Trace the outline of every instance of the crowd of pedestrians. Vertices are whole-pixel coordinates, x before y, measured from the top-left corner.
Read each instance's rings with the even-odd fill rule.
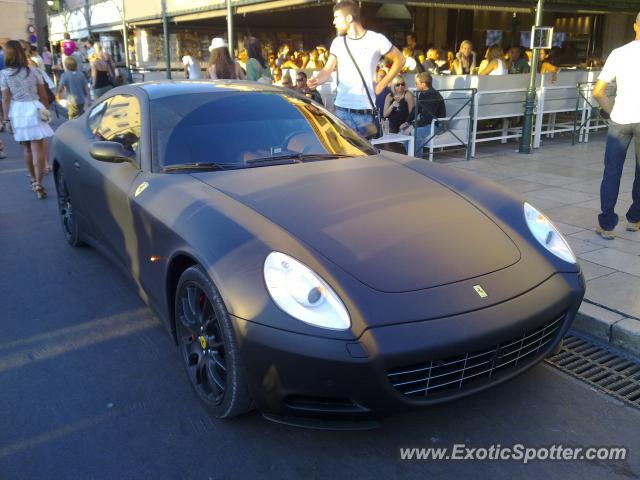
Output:
[[[236,58],[231,57],[226,39],[217,36],[210,41],[208,60],[203,59],[199,51],[183,50],[181,59],[186,79],[246,80],[264,84],[271,84],[296,91],[319,103],[324,103],[317,87],[332,79],[338,79],[334,104],[336,115],[364,135],[373,136],[385,133],[402,133],[415,135],[418,152],[431,129],[432,119],[446,116],[444,100],[432,86],[432,78],[437,75],[503,75],[529,73],[531,66],[531,52],[515,44],[505,52],[500,45],[491,45],[482,57],[475,52],[472,41],[462,41],[457,52],[430,46],[426,50],[420,47],[413,32],[406,35],[406,45],[401,49],[395,46],[382,34],[365,28],[361,23],[359,4],[351,0],[340,0],[333,7],[336,36],[328,49],[321,43],[309,50],[292,48],[292,43],[284,42],[277,50],[265,49],[258,38],[246,37]],[[46,111],[50,103],[57,101],[65,105],[70,119],[80,116],[90,103],[122,81],[111,57],[100,44],[89,39],[78,44],[66,32],[63,39],[52,52],[46,47],[40,52],[26,42],[9,42],[0,56],[3,120],[0,130],[9,129],[23,145],[33,187],[40,198],[46,195],[41,184],[42,175],[48,173],[47,137],[51,135],[44,113],[36,120],[34,112]],[[559,72],[557,49],[547,51],[540,49],[539,73]],[[415,94],[409,90],[406,79],[412,76],[415,81]],[[17,102],[29,102],[31,110],[18,111],[25,106]],[[3,145],[0,139],[0,159],[4,156]],[[20,45],[20,56],[15,51],[15,44]],[[24,131],[26,126],[39,128]]]

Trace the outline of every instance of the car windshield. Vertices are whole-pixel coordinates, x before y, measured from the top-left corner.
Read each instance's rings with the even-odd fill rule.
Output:
[[[250,168],[283,163],[284,158],[294,159],[298,162],[309,160],[315,161],[376,154],[376,150],[360,136],[323,108],[305,99],[274,91],[225,90],[218,92],[197,93],[156,98],[151,103],[151,110],[154,154],[156,163],[160,168],[182,165],[216,163],[237,168]]]

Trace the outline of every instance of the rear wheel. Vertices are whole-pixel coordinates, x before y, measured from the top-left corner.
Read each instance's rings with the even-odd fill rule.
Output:
[[[63,232],[68,243],[72,246],[77,247],[85,244],[80,239],[80,232],[69,191],[67,186],[62,168],[59,168],[56,173],[55,180],[58,202],[58,208],[62,226]]]
[[[231,320],[218,291],[201,266],[196,265],[187,269],[180,277],[176,292],[175,307],[176,331],[181,358],[192,386],[200,399],[214,416],[221,418],[230,418],[251,410],[252,402],[246,382]]]

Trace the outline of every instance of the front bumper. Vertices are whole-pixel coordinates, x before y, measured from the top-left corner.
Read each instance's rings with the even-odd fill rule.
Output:
[[[361,418],[376,415],[386,415],[420,406],[438,403],[465,396],[503,382],[535,365],[551,352],[569,328],[584,295],[584,282],[581,274],[555,274],[536,288],[508,301],[486,308],[454,316],[367,329],[356,341],[333,340],[288,332],[232,317],[251,392],[259,410],[268,415],[285,416]]]

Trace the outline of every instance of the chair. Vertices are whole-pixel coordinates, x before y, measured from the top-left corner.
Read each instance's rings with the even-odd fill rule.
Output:
[[[469,158],[474,104],[476,89],[461,89],[439,90],[440,93],[445,101],[445,105],[447,116],[433,120],[423,148],[429,148],[429,160],[433,162],[434,150],[437,148],[442,148],[458,146],[464,146],[466,150],[466,157]],[[423,152],[415,152],[415,155],[421,157]]]
[[[576,88],[577,85],[587,80],[590,72],[582,71],[566,71],[555,74],[549,73],[541,75],[541,82],[538,91],[537,113],[536,118],[533,148],[540,148],[542,135],[546,134],[548,138],[554,138],[555,134],[561,132],[573,131],[574,124],[573,120],[557,123],[557,113],[570,113],[575,114],[577,102],[580,109],[584,110],[585,106],[580,100],[579,94]],[[544,115],[547,115],[546,127],[544,127]]]

